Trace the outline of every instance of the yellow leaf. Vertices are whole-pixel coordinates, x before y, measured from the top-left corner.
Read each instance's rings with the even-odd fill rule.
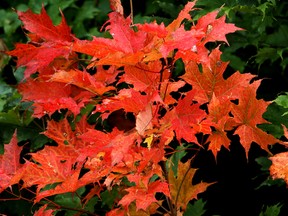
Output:
[[[152,141],[153,143],[154,134],[152,134],[147,137],[146,138],[144,141],[144,143],[146,143],[149,150],[151,149]]]

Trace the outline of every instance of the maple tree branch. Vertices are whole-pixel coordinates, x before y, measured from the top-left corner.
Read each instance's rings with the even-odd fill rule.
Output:
[[[162,65],[162,69],[160,71],[160,76],[159,83],[158,90],[160,93],[161,87],[163,76],[163,71],[165,70],[163,66]],[[165,93],[166,93],[166,92],[165,91]],[[165,97],[165,96],[164,95],[164,97]],[[163,98],[163,100],[164,100],[164,99]]]
[[[165,211],[167,212],[165,213],[169,213],[167,214],[171,215],[170,211],[161,205],[157,202],[156,203],[157,205]],[[157,212],[161,214],[161,213],[157,211]]]
[[[170,79],[172,75],[172,70],[171,72],[170,68],[173,68],[174,62],[174,54],[176,53],[173,53],[173,55],[171,63],[168,63],[168,60],[166,59],[160,62],[162,62],[162,69],[160,71],[160,79],[158,89],[159,93],[161,89],[161,85],[163,81],[163,72],[166,70],[170,70],[169,79]],[[167,84],[165,90],[165,91],[163,98],[163,102],[165,99],[168,88],[168,86],[170,82],[168,83]],[[164,62],[165,60],[166,64],[165,66],[163,62]]]
[[[5,189],[6,192],[16,197],[14,198],[6,198],[8,199],[2,198],[0,200],[3,201],[16,200],[20,200],[21,199],[29,202],[33,202],[33,201],[29,199],[22,196],[21,195],[20,193],[19,195],[15,194],[12,190],[12,192],[7,189]]]
[[[134,24],[133,17],[133,2],[134,1],[130,0],[130,6],[131,14],[130,13],[131,20],[131,24],[133,25]]]
[[[84,213],[88,215],[95,216],[99,216],[99,214],[96,214],[89,211],[83,209],[79,209],[65,206],[59,206],[59,205],[55,203],[57,205],[56,208],[59,209],[69,210],[76,211],[80,213]],[[54,207],[54,203],[51,201],[52,205],[50,204],[48,202],[48,206],[51,207],[52,207],[53,204]]]
[[[100,215],[93,213],[92,213],[86,210],[82,209],[75,208],[64,206],[62,206],[56,203],[49,199],[44,197],[43,199],[48,202],[48,206],[50,207],[54,207],[56,209],[62,209],[71,210],[83,213],[86,213],[87,215],[98,216]],[[14,193],[7,190],[4,190],[8,193],[16,197],[17,198],[5,199],[0,199],[1,200],[5,201],[10,200],[18,200],[20,199],[25,200],[29,202],[33,203],[33,200],[31,199],[26,198],[20,195],[18,195]],[[30,192],[30,193],[35,194],[35,192],[27,188],[24,189]],[[47,203],[43,203],[45,202],[40,201],[39,204],[45,204]]]

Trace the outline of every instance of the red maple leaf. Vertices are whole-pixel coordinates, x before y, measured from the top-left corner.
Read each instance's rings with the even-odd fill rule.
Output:
[[[217,19],[216,18],[218,11],[214,11],[207,14],[200,18],[199,19],[195,28],[199,30],[201,29],[206,35],[202,43],[205,44],[208,42],[217,41],[223,41],[227,43],[228,44],[226,37],[227,34],[232,33],[238,30],[244,30],[241,28],[237,28],[234,24],[230,24],[225,22],[226,16],[223,16]]]
[[[158,180],[158,181],[153,182],[148,185],[148,188],[136,186],[131,187],[125,190],[129,193],[123,197],[119,202],[123,207],[128,208],[129,204],[135,200],[136,200],[136,205],[137,211],[141,209],[146,210],[148,206],[155,202],[158,202],[155,197],[155,193],[157,192],[161,192],[165,194],[169,198],[170,194],[167,182],[162,182]]]
[[[187,31],[184,28],[184,26],[181,26],[181,27],[177,29],[171,34],[171,38],[168,38],[171,40],[165,40],[165,41],[161,47],[160,50],[163,56],[167,57],[170,52],[175,49],[182,51],[191,50],[198,44],[205,35],[202,31],[198,31],[194,29]]]
[[[211,142],[209,144],[209,151],[210,149],[216,158],[218,152],[220,151],[222,146],[223,146],[228,149],[229,146],[231,141],[230,140],[227,136],[226,132],[233,129],[237,125],[233,119],[229,114],[230,113],[232,108],[232,104],[230,100],[222,101],[220,104],[220,100],[219,100],[213,95],[211,100],[209,104],[208,103],[209,117],[214,122],[210,125],[216,129],[212,131],[212,132],[208,138],[207,142]]]
[[[256,91],[261,81],[256,81],[248,87],[241,91],[239,97],[239,104],[233,104],[232,111],[233,116],[236,123],[239,124],[235,132],[235,134],[239,135],[241,144],[242,144],[246,152],[246,156],[253,141],[260,145],[261,148],[269,152],[268,145],[274,144],[278,142],[276,138],[269,134],[268,134],[257,127],[257,124],[268,123],[262,116],[265,111],[266,111],[267,107],[270,103],[265,101],[262,99],[258,100],[256,97]]]
[[[141,185],[147,188],[150,180],[152,176],[156,174],[159,178],[164,180],[163,172],[161,167],[159,164],[160,161],[165,160],[164,158],[165,153],[163,148],[159,148],[158,146],[153,146],[149,149],[150,148],[139,147],[137,152],[139,152],[138,154],[134,153],[133,157],[135,161],[137,159],[138,163],[136,167],[133,163],[129,166],[129,173],[125,175],[130,182],[135,182],[137,186],[138,185]],[[128,156],[126,161],[131,161],[132,158]],[[124,163],[127,164],[127,162]]]
[[[202,120],[204,120],[206,116],[206,112],[199,108],[200,104],[193,104],[193,101],[195,97],[195,91],[190,91],[184,98],[184,99],[179,100],[177,106],[166,114],[161,121],[162,126],[163,125],[167,125],[167,130],[165,133],[168,131],[175,131],[176,135],[176,138],[180,141],[181,139],[185,139],[186,141],[191,142],[198,143],[197,139],[195,135],[198,131],[193,128],[194,125],[196,125],[200,124]]]
[[[146,33],[141,31],[136,32],[130,27],[131,23],[131,19],[129,17],[125,18],[121,14],[116,12],[113,12],[109,14],[108,26],[107,24],[106,29],[107,31],[108,29],[113,39],[102,38],[98,38],[94,37],[92,41],[82,40],[76,40],[72,47],[73,51],[87,54],[94,57],[94,59],[99,59],[96,61],[92,60],[92,62],[89,67],[97,65],[115,65],[119,66],[128,65],[133,65],[139,62],[143,59],[145,53],[140,50],[145,46],[146,38]]]
[[[45,132],[43,134],[53,140],[59,145],[70,145],[74,146],[75,144],[75,135],[71,128],[71,127],[67,119],[66,118],[58,122],[52,120],[47,123],[47,127]]]
[[[62,109],[68,108],[72,112],[77,115],[80,111],[80,108],[85,104],[80,104],[78,105],[76,101],[70,96],[72,92],[71,86],[68,86],[62,83],[52,82],[48,82],[36,80],[29,79],[25,81],[27,82],[21,83],[18,87],[19,92],[23,95],[22,101],[33,101],[34,111],[33,116],[39,118],[47,114],[51,115],[56,111]]]
[[[132,133],[124,134],[124,136],[120,134],[113,139],[110,144],[112,148],[111,154],[112,164],[113,165],[114,165],[121,161],[128,152],[129,150],[132,146],[133,145],[137,143],[136,141],[139,139],[139,135],[135,132],[130,132]]]
[[[195,6],[196,2],[197,1],[192,1],[194,2],[189,2],[185,5],[184,9],[181,10],[177,18],[170,23],[167,27],[166,29],[170,32],[172,32],[178,29],[182,23],[182,22],[184,19],[191,20],[191,18],[190,14],[189,14],[194,6]]]
[[[71,42],[73,38],[71,34],[71,31],[61,11],[62,19],[61,23],[57,26],[54,26],[54,25],[51,19],[46,12],[46,11],[43,6],[40,14],[36,14],[31,10],[29,9],[28,11],[24,12],[18,11],[17,13],[19,17],[19,19],[23,22],[24,26],[24,28],[30,32],[35,34],[39,37],[47,41],[51,41],[61,43]]]
[[[66,193],[70,192],[74,192],[78,189],[83,186],[86,185],[86,182],[84,185],[78,180],[81,169],[82,168],[79,168],[76,170],[68,176],[67,177],[62,183],[58,184],[55,188],[46,190],[43,190],[38,193],[37,192],[36,198],[34,201],[34,203],[36,203],[40,201],[42,199],[48,196],[53,196],[51,195]],[[37,189],[38,191],[40,190],[38,189]]]
[[[79,150],[89,144],[80,139],[80,136],[87,130],[92,128],[88,125],[85,117],[75,124],[75,130],[72,130],[70,125],[67,119],[64,119],[58,122],[53,121],[48,122],[47,130],[43,134],[57,142],[58,146],[45,146],[44,149],[30,154],[32,157],[32,161],[26,161],[25,171],[22,177],[24,183],[23,187],[29,187],[33,185],[37,185],[37,202],[44,197],[59,193],[71,192],[76,190],[83,185],[78,180],[79,173],[81,169],[81,164],[83,164],[87,156],[81,157],[81,153]],[[40,191],[46,184],[58,183],[58,186],[48,191]],[[72,187],[72,183],[75,185]]]
[[[43,205],[41,208],[39,208],[34,214],[34,216],[53,216],[53,214],[54,210],[52,209],[47,209],[48,204]]]
[[[134,131],[127,133],[122,132],[115,129],[110,133],[104,133],[100,131],[90,129],[90,130],[79,137],[85,141],[90,143],[79,150],[80,156],[78,160],[83,156],[87,157],[87,161],[84,165],[86,169],[90,170],[82,176],[79,180],[83,186],[90,183],[97,182],[105,176],[107,177],[105,181],[105,185],[109,187],[112,181],[115,181],[115,177],[120,183],[120,179],[124,177],[123,173],[124,169],[120,168],[121,164],[123,163],[127,165],[131,163],[131,157],[127,161],[127,156],[134,155],[133,158],[135,158],[135,153],[133,149],[137,143],[141,141],[138,134]],[[126,174],[128,169],[125,169]]]
[[[115,88],[111,86],[107,86],[102,82],[97,81],[95,78],[85,71],[86,70],[82,71],[75,69],[73,69],[68,71],[64,70],[59,70],[51,76],[51,77],[50,81],[59,82],[73,85],[77,86],[82,89],[84,89],[96,95],[102,95],[107,91],[115,89]]]
[[[103,119],[107,118],[108,114],[103,113],[108,111],[111,112],[121,109],[124,109],[126,113],[127,112],[131,112],[137,115],[140,111],[143,111],[146,107],[154,102],[162,102],[157,90],[149,92],[149,94],[145,95],[142,94],[138,91],[133,90],[135,89],[123,89],[119,91],[118,95],[103,100],[102,102],[103,103],[96,106],[96,111],[103,112],[102,117]]]
[[[165,38],[167,36],[168,32],[163,22],[162,22],[159,26],[155,20],[154,22],[150,23],[139,24],[135,24],[140,31],[143,31],[151,35],[154,35],[158,37],[159,38]],[[152,36],[151,38],[153,38]],[[147,38],[148,40],[148,37]]]
[[[0,156],[0,180],[1,178],[0,185],[0,193],[8,187],[17,183],[18,183],[21,178],[24,168],[23,164],[20,164],[20,154],[22,150],[23,147],[20,147],[16,144],[18,144],[16,132],[16,130],[13,135],[9,144],[4,144],[4,154]]]
[[[180,26],[181,22],[184,18],[191,20],[189,13],[196,2],[192,2],[186,5],[185,7],[180,13],[177,19],[172,22],[166,29],[171,33],[166,37],[165,41],[161,47],[160,50],[164,57],[167,57],[170,52],[171,51],[177,48],[177,52],[175,56],[175,59],[181,58],[185,61],[191,61],[192,58],[195,63],[201,63],[206,64],[209,68],[208,51],[205,45],[207,42],[218,41],[223,41],[228,43],[226,39],[226,35],[242,29],[237,27],[233,24],[229,24],[225,23],[226,16],[222,16],[221,18],[217,19],[216,18],[218,11],[212,12],[205,15],[198,20],[197,24],[192,26],[190,30],[185,30],[184,25]]]
[[[63,145],[59,146],[47,146],[42,150],[35,153],[31,153],[32,159],[38,164],[26,161],[27,166],[25,170],[25,173],[22,178],[24,182],[23,187],[29,187],[33,185],[38,185],[38,191],[46,185],[65,181],[68,177],[74,173],[73,167],[76,161],[78,154],[75,149],[71,146],[67,145]]]
[[[70,58],[68,57],[70,53],[69,47],[58,46],[45,43],[41,46],[35,46],[31,44],[16,44],[16,46],[14,50],[7,52],[9,55],[14,56],[18,58],[17,63],[17,67],[24,66],[26,67],[25,71],[24,76],[25,79],[29,78],[32,74],[36,72],[40,72],[50,65],[49,64],[57,57],[62,56],[63,56],[67,58]]]
[[[58,26],[54,26],[50,18],[43,7],[40,14],[36,14],[29,10],[25,12],[17,12],[20,20],[24,23],[24,28],[30,32],[33,33],[30,39],[32,40],[30,44],[17,44],[15,50],[8,52],[9,55],[16,56],[18,59],[17,63],[17,67],[22,66],[26,66],[24,78],[28,78],[29,76],[37,71],[40,72],[46,67],[57,57],[62,56],[68,58],[71,53],[71,49],[70,48],[73,37],[71,34],[70,29],[65,20],[62,13],[62,21]]]
[[[72,146],[76,149],[80,149],[85,146],[86,146],[87,143],[83,140],[81,139],[81,135],[85,133],[93,128],[93,126],[87,123],[87,119],[84,115],[79,122],[75,122],[75,128],[73,131],[69,122],[66,118],[57,122],[57,121],[52,120],[47,123],[47,127],[43,134],[53,140],[59,145],[68,145]]]
[[[224,79],[223,74],[229,62],[222,62],[220,56],[222,55],[218,47],[211,52],[209,56],[209,65],[203,65],[203,71],[200,71],[198,65],[192,61],[186,65],[186,73],[182,77],[185,81],[193,86],[193,88],[197,89],[197,93],[194,98],[200,103],[210,102],[213,94],[221,101],[219,102],[225,101],[228,99],[232,100],[238,98],[240,93],[249,83],[249,82],[254,76],[250,74],[240,74],[238,71],[226,79]]]
[[[124,71],[125,69],[125,72],[121,78],[120,82],[122,81],[133,85],[133,89],[137,91],[144,91],[148,88],[155,89],[157,89],[160,82],[160,72],[162,68],[162,66],[161,62],[157,61],[153,62],[149,62],[148,64],[140,63],[134,66],[125,66]]]
[[[95,80],[99,82],[105,83],[107,85],[114,83],[116,80],[116,78],[120,71],[116,70],[116,67],[114,66],[110,66],[108,70],[105,70],[102,65],[98,66],[97,67],[97,71],[95,75],[94,76]]]

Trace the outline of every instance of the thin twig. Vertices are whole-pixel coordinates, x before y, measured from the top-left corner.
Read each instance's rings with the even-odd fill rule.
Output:
[[[168,204],[168,208],[169,206],[170,211],[169,215],[173,216],[174,214],[174,210],[175,212],[171,199],[166,196],[165,195],[166,199],[166,200]],[[168,173],[166,169],[166,166],[164,161],[161,161],[160,164],[162,168],[165,178],[168,182],[169,183]]]
[[[130,0],[130,7],[131,15],[130,13],[131,21],[132,26],[134,24],[133,17],[133,2],[134,1]]]
[[[170,211],[163,206],[161,205],[157,202],[155,203],[167,213],[170,214]],[[159,213],[160,213],[160,212],[159,211]]]

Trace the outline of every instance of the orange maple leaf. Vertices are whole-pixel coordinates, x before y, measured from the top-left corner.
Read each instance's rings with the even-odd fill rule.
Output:
[[[238,98],[240,93],[243,88],[249,85],[249,82],[254,76],[250,74],[240,74],[238,71],[226,79],[224,79],[223,74],[229,62],[222,62],[220,57],[222,52],[218,48],[214,49],[209,56],[209,64],[203,64],[203,71],[200,71],[198,65],[192,61],[187,64],[185,69],[186,73],[182,77],[185,81],[193,86],[193,88],[197,89],[197,93],[194,98],[200,103],[210,102],[213,94],[217,97],[220,102],[225,101],[228,99],[232,100]]]
[[[197,169],[194,169],[190,167],[191,160],[190,162],[190,160],[183,164],[180,160],[178,164],[177,174],[174,173],[171,166],[168,173],[168,180],[170,189],[171,197],[173,204],[177,207],[177,211],[180,207],[183,212],[187,207],[188,202],[193,199],[197,199],[197,195],[202,192],[206,191],[207,187],[211,185],[213,183],[207,183],[201,182],[195,185],[192,185],[192,180],[195,174]]]
[[[272,165],[270,167],[270,175],[271,175],[273,179],[283,179],[286,183],[288,186],[288,154],[287,152],[283,152],[277,154],[272,157],[268,158],[272,161]]]
[[[232,109],[232,113],[234,117],[235,122],[239,125],[236,130],[234,134],[238,134],[240,138],[240,142],[244,148],[246,152],[246,156],[248,156],[248,151],[252,143],[252,142],[256,142],[263,149],[269,152],[268,146],[275,143],[280,142],[275,137],[265,132],[257,127],[257,124],[268,123],[262,116],[270,103],[265,101],[262,99],[258,100],[256,97],[256,91],[259,85],[260,85],[260,81],[256,81],[250,85],[239,93],[239,104],[233,104]]]

